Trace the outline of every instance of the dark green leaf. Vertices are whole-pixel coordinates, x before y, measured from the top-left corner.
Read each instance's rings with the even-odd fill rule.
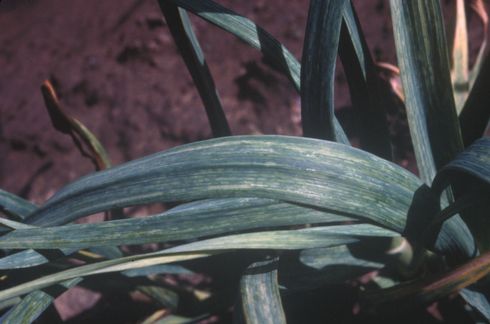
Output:
[[[374,62],[372,58],[354,9],[350,1],[344,6],[344,20],[341,29],[339,47],[339,54],[347,80],[351,96],[351,100],[356,112],[357,119],[361,121],[358,126],[360,145],[363,149],[384,158],[388,160],[392,160],[392,151],[386,117],[386,112],[388,108],[394,106],[394,96],[388,83],[380,78]]]
[[[259,49],[262,53],[270,62],[274,62],[278,67],[293,83],[298,92],[300,89],[300,74],[301,66],[293,54],[264,29],[257,25],[249,19],[238,14],[210,0],[202,0],[198,1],[186,0],[164,0],[173,3],[197,15],[207,21],[231,33],[246,43],[255,48]],[[334,122],[336,138],[345,144],[349,143],[347,137],[335,117]]]
[[[377,270],[383,267],[386,260],[381,258],[386,251],[376,249],[372,249],[372,244],[367,240],[363,240],[362,242],[348,245],[341,245],[333,247],[308,249],[300,252],[297,258],[281,256],[280,270],[281,284],[283,284],[290,290],[314,289],[325,284],[337,284],[360,276],[371,271]],[[365,249],[367,243],[370,249]]]
[[[465,208],[461,213],[476,239],[479,248],[483,251],[490,249],[490,242],[488,234],[488,229],[490,225],[490,221],[488,214],[490,203],[488,199],[490,196],[490,137],[478,139],[467,149],[459,155],[439,172],[434,181],[433,187],[435,192],[439,194],[450,184],[456,196],[456,203]]]
[[[323,139],[336,140],[333,120],[334,116],[334,100],[335,70],[342,16],[346,0],[334,0],[330,1],[316,0],[310,0],[310,5],[304,42],[301,73],[301,89],[302,121],[304,136]]]
[[[159,3],[170,30],[190,73],[194,81],[203,102],[214,137],[227,136],[231,134],[225,115],[222,108],[220,99],[212,77],[206,62],[205,58],[198,41],[193,31],[192,25],[185,10],[179,8],[175,5],[168,1],[160,0]]]
[[[433,186],[434,190],[439,193],[450,183],[457,184],[461,181],[460,177],[468,177],[486,184],[487,188],[490,184],[490,137],[485,137],[476,141],[466,150],[460,154],[440,171],[434,181]],[[463,190],[467,191],[475,188],[475,184],[470,181],[465,184],[471,187],[467,187]]]

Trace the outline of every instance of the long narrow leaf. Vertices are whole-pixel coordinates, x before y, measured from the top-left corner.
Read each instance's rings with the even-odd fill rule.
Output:
[[[486,183],[487,187],[490,186],[490,137],[486,137],[478,140],[466,150],[457,156],[457,158],[452,161],[440,171],[434,181],[433,187],[439,194],[449,183],[458,184],[459,177],[466,177],[470,176],[479,181]],[[467,191],[473,188],[465,188],[466,192]]]
[[[236,231],[263,227],[313,223],[324,223],[354,220],[352,218],[298,205],[283,203],[267,199],[249,198],[228,198],[230,199],[203,201],[181,205],[159,216],[139,219],[137,218],[97,224],[72,225],[63,228],[52,228],[46,232],[44,228],[34,231],[47,239],[43,244],[51,243],[53,248],[57,246],[58,238],[65,239],[69,237],[72,243],[81,248],[83,242],[87,244],[107,244],[111,240],[127,240],[125,244],[140,242],[155,242],[152,240],[184,239],[220,233],[224,231]],[[10,269],[36,266],[48,262],[44,256],[33,250],[26,250],[0,259],[0,269]],[[63,249],[64,253],[69,254],[73,253],[76,249]],[[36,234],[32,231],[25,239],[33,238]],[[58,231],[64,231],[64,228],[69,231],[62,234]],[[176,230],[176,232],[168,231],[169,227]],[[199,222],[202,226],[193,226]],[[59,248],[68,244],[64,245],[60,242]],[[97,228],[95,232],[90,230]],[[213,220],[213,224],[208,223]],[[79,231],[84,229],[88,231]]]
[[[303,50],[301,73],[301,85],[302,123],[304,136],[323,139],[336,140],[333,120],[334,114],[334,79],[338,45],[345,0],[334,0],[330,1],[316,0],[311,0],[308,17]]]
[[[257,262],[248,267],[240,281],[241,307],[243,314],[245,323],[255,324],[270,323],[286,323],[285,315],[282,307],[281,298],[278,287],[277,270],[277,258],[275,259]]]
[[[340,34],[339,53],[347,79],[351,96],[352,103],[355,108],[358,119],[362,121],[359,126],[360,138],[360,144],[363,149],[384,158],[388,160],[392,160],[392,152],[386,116],[386,112],[390,106],[394,105],[394,97],[391,93],[391,86],[386,82],[380,79],[377,68],[371,55],[364,36],[354,8],[350,1],[344,5],[344,19]]]
[[[0,291],[0,301],[8,299],[70,279],[108,272],[121,271],[186,260],[203,257],[213,254],[242,249],[277,250],[292,250],[309,248],[333,246],[356,242],[364,237],[379,236],[382,231],[388,237],[396,235],[391,231],[387,231],[372,225],[352,225],[343,227],[343,232],[340,228],[324,227],[319,227],[296,230],[272,231],[232,235],[190,243],[161,251],[109,260],[82,266],[52,274],[5,290]]]
[[[50,235],[42,235],[38,229],[29,230],[29,229],[10,232],[19,234],[10,237],[10,233],[2,237],[7,239],[1,241],[1,245],[6,247],[19,249],[36,248],[50,249],[67,247],[80,249],[93,246],[106,245],[139,244],[149,242],[164,242],[167,240],[155,238],[157,239],[147,240],[139,237],[146,234],[137,230],[136,238],[130,236],[126,233],[120,236],[115,232],[111,235],[117,238],[99,239],[93,242],[87,241],[78,236],[74,238],[64,236],[58,234],[58,227],[52,228],[42,228],[42,230],[47,229],[49,234],[54,233],[55,238],[51,240]],[[333,226],[323,229],[322,233],[326,234],[330,233],[334,238],[341,237],[346,234],[354,233],[353,235],[363,235],[366,228],[371,236],[393,236],[397,233],[395,232],[380,228],[378,230],[371,225],[364,224],[362,225],[348,225],[352,228],[347,228],[346,225]],[[189,235],[179,228],[180,226],[175,229],[175,236],[169,235],[176,240],[181,240],[199,237],[202,236],[195,230],[191,230]],[[86,227],[81,228],[76,226],[67,226],[60,227],[60,234],[73,234],[73,230],[86,231],[88,232]],[[169,232],[173,230],[172,226],[159,231],[161,237],[165,237],[163,230]],[[23,235],[29,235],[32,234],[32,239],[25,239]],[[210,230],[203,229],[204,233],[209,235]],[[227,231],[234,231],[233,225]],[[154,235],[151,231],[147,230],[149,235]],[[188,223],[183,224],[188,227],[192,225]],[[62,230],[66,227],[68,227],[68,231]],[[216,222],[211,224],[216,226]]]
[[[417,163],[421,177],[427,184],[431,183],[437,171],[449,162],[462,150],[463,146],[452,93],[449,69],[449,61],[443,20],[439,1],[431,1],[415,0],[411,1],[391,0],[391,8],[397,54],[406,101],[407,112]]]
[[[15,195],[1,189],[0,190],[0,209],[10,214],[10,215],[14,215],[20,218],[20,219],[24,219],[38,207],[34,204]]]
[[[326,284],[337,284],[360,276],[371,271],[378,270],[383,267],[386,260],[380,258],[385,251],[373,248],[370,243],[365,240],[359,243],[323,248],[306,249],[300,252],[297,259],[281,257],[280,270],[281,284],[287,287],[288,290],[296,290],[313,289]],[[376,255],[376,257],[370,259],[371,255]],[[366,249],[367,243],[371,249]]]
[[[46,293],[46,292],[38,290],[31,293],[22,299],[22,301],[14,307],[3,317],[1,322],[5,324],[24,323],[31,323],[35,320],[49,307],[56,297],[57,297],[66,290],[60,289],[55,292]],[[61,283],[61,286],[67,289],[71,288],[82,280],[79,278],[75,278]]]
[[[427,219],[437,206],[430,206],[431,200],[426,197],[421,183],[415,176],[402,168],[370,154],[344,145],[312,139],[282,136],[245,136],[216,139],[190,144],[156,154],[87,176],[62,189],[30,218],[30,223],[51,226],[70,222],[80,217],[109,209],[154,202],[186,201],[210,198],[243,197],[269,198],[301,204],[371,221],[396,231],[403,232],[409,212],[420,220]],[[472,255],[474,247],[451,231],[460,231],[460,225],[450,220],[442,234],[445,245],[452,246],[464,254]]]
[[[304,138],[281,136],[238,136],[193,143],[156,154],[87,176],[65,187],[32,215],[29,223],[50,226],[70,222],[80,217],[108,209],[155,202],[188,201],[208,198],[247,197],[267,198],[293,202],[369,219],[399,231],[403,230],[407,211],[411,204],[414,193],[422,183],[412,174],[400,167],[362,151],[335,143]]]
[[[434,181],[433,187],[436,192],[439,193],[450,184],[456,195],[456,203],[464,204],[468,201],[466,208],[461,213],[475,237],[480,250],[485,251],[490,249],[490,241],[488,235],[488,230],[490,223],[488,216],[489,201],[490,193],[490,138],[486,137],[478,140],[458,156],[439,172]]]
[[[397,54],[406,101],[407,113],[417,164],[421,178],[425,183],[431,184],[438,170],[455,158],[458,153],[462,151],[463,145],[453,97],[450,78],[448,53],[440,2],[432,1],[415,0],[411,1],[390,0]],[[451,219],[459,229],[457,235],[468,244],[474,245],[474,240],[468,228],[458,215]],[[451,203],[452,196],[449,191],[447,197]],[[460,262],[465,258],[454,260]]]
[[[260,50],[264,56],[268,58],[271,62],[275,62],[280,70],[291,80],[297,91],[300,91],[300,72],[301,68],[299,63],[292,53],[280,43],[275,38],[262,28],[249,19],[238,14],[210,0],[190,1],[192,0],[164,0],[175,4],[197,15],[203,19],[231,33],[249,45]],[[336,138],[345,144],[349,143],[347,138],[341,126],[335,117],[334,121]]]
[[[87,224],[75,224],[53,227],[33,227],[26,229],[13,231],[0,237],[0,248],[23,249],[27,248],[42,249],[68,248],[79,249],[97,246],[151,243],[193,239],[217,234],[262,228],[320,223],[328,223],[346,221],[353,221],[351,218],[297,205],[279,202],[267,199],[237,198],[209,200],[188,204],[161,214],[150,217],[129,219]]]
[[[490,302],[487,296],[479,291],[472,289],[470,287],[460,290],[460,295],[473,307],[479,311],[489,322],[490,320]]]
[[[226,117],[223,111],[220,99],[212,77],[206,62],[205,58],[198,41],[193,31],[192,25],[185,10],[180,9],[175,5],[167,1],[160,0],[159,4],[167,22],[169,28],[198,90],[204,105],[214,137],[227,136],[231,134]]]

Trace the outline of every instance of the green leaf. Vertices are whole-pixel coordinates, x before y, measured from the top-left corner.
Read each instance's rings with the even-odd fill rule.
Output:
[[[240,281],[241,311],[244,318],[244,323],[256,324],[267,323],[286,323],[286,320],[282,305],[281,298],[278,287],[277,268],[277,258],[274,259],[256,262],[249,266],[243,275]]]
[[[362,151],[334,143],[304,138],[275,136],[247,136],[243,137],[224,138],[191,144],[160,153],[88,176],[64,188],[44,206],[33,215],[30,222],[48,226],[69,222],[86,215],[113,208],[160,201],[178,201],[211,198],[254,196],[292,202],[315,208],[325,209],[332,213],[371,221],[407,235],[420,231],[420,227],[405,228],[407,217],[413,222],[412,215],[423,222],[430,219],[437,211],[437,206],[431,206],[431,199],[417,178],[400,167]],[[451,220],[445,224],[436,249],[440,251],[473,255],[474,245],[459,238],[460,225]],[[1,265],[11,265],[15,259],[15,255],[0,260]],[[35,264],[31,254],[24,262]]]
[[[416,0],[412,1],[390,0],[397,56],[406,100],[407,114],[418,167],[421,177],[427,184],[431,183],[437,171],[453,159],[463,148],[461,136],[452,91],[449,69],[449,61],[443,20],[439,1],[430,1]]]
[[[193,143],[159,153],[84,177],[61,190],[30,217],[30,223],[50,226],[70,222],[80,217],[110,209],[155,202],[187,201],[212,198],[252,197],[273,199],[295,203],[373,222],[399,232],[406,231],[407,214],[412,222],[412,215],[423,222],[437,212],[436,202],[431,200],[430,195],[415,176],[402,168],[368,153],[340,144],[312,139],[282,136],[238,136]],[[461,231],[460,224],[450,220],[445,226],[438,249],[451,250],[450,246],[466,255],[472,255],[474,247],[452,231]]]
[[[282,73],[283,73],[291,80],[297,91],[300,91],[300,73],[301,67],[299,63],[292,53],[265,30],[247,18],[240,15],[210,0],[202,0],[198,1],[186,0],[165,0],[185,9],[195,14],[205,20],[231,33],[246,43],[255,48],[259,49],[262,53],[270,62],[274,62]],[[336,138],[345,144],[349,143],[347,138],[336,118],[334,120]]]
[[[421,178],[426,184],[431,184],[438,170],[455,158],[458,153],[462,151],[463,145],[453,97],[449,69],[449,61],[443,20],[439,1],[430,1],[416,0],[410,1],[390,0],[397,56],[406,100],[407,113],[417,164]],[[466,225],[458,215],[451,219],[459,230],[455,233],[459,238],[460,242],[465,241],[469,245],[474,245],[474,240]],[[453,200],[451,193],[447,192],[449,203]],[[453,260],[459,262],[465,257]]]
[[[189,227],[194,227],[193,221],[184,223],[182,227],[179,226],[165,227],[158,231],[156,237],[150,228],[143,231],[139,231],[133,234],[126,230],[121,235],[116,231],[112,230],[111,223],[119,221],[106,222],[102,224],[90,224],[92,227],[80,227],[76,225],[47,228],[35,229],[35,231],[21,230],[10,232],[18,235],[9,236],[10,234],[2,236],[1,246],[10,248],[23,249],[32,248],[45,249],[70,248],[79,249],[96,246],[107,245],[140,244],[151,242],[164,242],[191,239],[224,232],[224,230],[211,232],[211,227],[219,225],[219,220],[223,221],[223,218],[217,218],[218,221],[212,220],[209,229],[203,229],[203,234],[200,233],[200,228],[194,229]],[[376,235],[386,235],[390,233],[394,236],[396,232],[374,227],[366,224],[364,225],[350,225],[354,234],[358,226],[369,226],[370,231]],[[115,237],[103,238],[96,239],[92,242],[82,238],[83,234],[76,237],[68,237],[69,234],[75,235],[76,231],[86,233],[91,238],[98,235],[90,235],[90,231],[95,232],[99,235],[107,235]],[[339,231],[337,232],[332,232],[333,237],[341,237],[344,233],[345,225],[339,226],[330,226],[328,231]],[[97,225],[109,225],[109,231],[104,231],[101,234],[97,232],[98,229]],[[229,226],[225,233],[235,231],[233,226]],[[288,222],[288,225],[296,225],[300,222]],[[48,235],[43,235],[41,232],[47,230]],[[153,236],[146,240],[145,235]],[[188,233],[184,232],[187,227]],[[49,236],[55,235],[53,239]],[[172,240],[167,238],[172,236]],[[67,231],[63,230],[68,227]]]
[[[366,71],[370,64],[368,61],[372,60],[369,50],[367,47],[366,41],[354,7],[351,0],[344,5],[343,20],[343,24],[341,30],[339,46],[339,52],[344,40],[352,46],[352,51],[356,54],[348,56],[352,59],[352,62],[358,62],[358,67],[362,74],[363,79],[367,79],[367,73]],[[338,55],[342,55],[340,51]]]
[[[254,229],[320,223],[329,223],[354,220],[351,218],[293,204],[283,203],[268,199],[244,198],[228,198],[230,199],[208,200],[187,204],[155,216],[86,224],[75,224],[53,227],[32,227],[14,231],[0,237],[0,248],[22,249],[26,248],[43,249],[69,248],[74,249],[80,249],[97,246],[155,243],[193,239],[213,235]]]
[[[342,16],[345,0],[334,0],[330,1],[316,0],[311,0],[307,22],[303,52],[301,72],[301,89],[302,123],[304,136],[323,139],[336,140],[333,118],[334,114],[334,100],[335,70]]]
[[[17,216],[20,220],[24,219],[34,211],[37,207],[36,205],[15,195],[1,189],[0,190],[0,211],[4,211],[11,215]]]
[[[326,284],[337,284],[360,276],[371,271],[380,269],[385,265],[387,258],[382,258],[386,251],[377,249],[373,249],[370,240],[363,240],[362,242],[346,245],[342,245],[331,247],[317,248],[302,250],[297,257],[293,257],[281,256],[280,270],[281,284],[285,285],[288,290],[295,290],[314,289]],[[365,248],[369,245],[369,249]]]
[[[14,297],[16,298],[9,299],[2,302],[0,302],[0,312],[3,312],[7,309],[11,308],[16,305],[22,301],[22,298],[18,297]],[[2,317],[0,317],[0,322],[2,321]]]
[[[359,241],[362,237],[382,236],[395,237],[396,233],[371,225],[360,224],[358,225],[336,226],[317,227],[295,230],[272,231],[230,235],[181,245],[162,251],[125,257],[103,261],[66,270],[49,275],[0,291],[0,301],[22,295],[69,279],[110,272],[117,272],[146,267],[159,264],[163,264],[199,258],[228,251],[248,249],[271,250],[291,250],[340,245]]]
[[[322,223],[346,221],[352,220],[352,218],[298,205],[283,203],[267,199],[249,198],[231,198],[227,199],[203,201],[181,205],[162,214],[146,218],[136,218],[96,224],[74,225],[61,228],[52,228],[46,233],[44,227],[28,234],[24,239],[30,241],[30,235],[40,235],[48,238],[43,244],[51,243],[53,247],[59,247],[56,237],[63,239],[70,237],[72,243],[79,247],[83,245],[79,242],[89,242],[95,244],[109,244],[110,237],[126,244],[133,242],[154,242],[158,240],[172,240],[199,237],[226,232],[273,226],[297,225],[311,223]],[[7,269],[29,267],[45,263],[47,259],[42,255],[33,250],[27,250],[0,259],[0,269]],[[76,249],[63,250],[68,255],[76,251]],[[169,232],[168,228],[179,229],[178,232]],[[59,233],[66,228],[67,232]],[[209,221],[213,222],[212,226]]]
[[[182,57],[192,77],[203,102],[214,137],[227,136],[232,135],[223,110],[219,96],[199,43],[193,31],[192,25],[186,12],[168,1],[160,0],[159,4],[167,22],[167,25],[174,39]]]
[[[123,276],[132,277],[147,276],[159,274],[183,274],[185,275],[194,274],[193,272],[179,265],[174,265],[168,264],[170,265],[159,265],[151,266],[143,268],[135,269],[122,272]]]
[[[386,117],[387,108],[395,105],[394,97],[391,93],[391,86],[385,81],[380,78],[376,67],[373,58],[372,58],[354,9],[350,1],[344,5],[344,19],[340,33],[339,54],[347,80],[349,87],[352,104],[356,111],[357,119],[364,121],[360,123],[359,132],[360,147],[365,150],[388,160],[392,160],[392,151],[388,127]]]
[[[489,321],[490,321],[490,303],[487,297],[482,293],[470,287],[460,290],[460,294],[463,298],[465,300]]]
[[[433,188],[438,195],[450,184],[455,193],[456,203],[466,208],[460,213],[466,222],[474,236],[481,251],[486,251],[490,249],[490,241],[488,235],[488,229],[490,225],[490,220],[488,217],[489,206],[488,197],[490,197],[490,137],[480,139],[459,155],[439,172],[434,181]]]
[[[12,308],[5,316],[1,318],[1,323],[5,324],[24,323],[31,323],[39,317],[45,309],[49,307],[56,297],[62,294],[67,289],[71,288],[82,280],[79,278],[75,278],[61,283],[62,288],[57,290],[49,290],[49,292],[39,291],[34,291],[22,299],[22,301]]]
[[[434,181],[433,186],[434,190],[439,193],[449,184],[464,185],[463,191],[477,189],[474,182],[465,183],[461,183],[462,177],[476,180],[482,184],[486,184],[487,190],[488,190],[490,183],[490,137],[485,137],[476,141],[467,149],[460,154],[440,171]]]
[[[50,261],[47,258],[35,251],[31,249],[32,250],[27,250],[8,255],[0,259],[0,270],[15,269],[31,267],[36,266]]]
[[[0,225],[9,229],[24,229],[33,228],[33,226],[11,220],[4,218],[0,218]]]
[[[421,182],[412,174],[398,166],[360,150],[331,142],[287,136],[238,136],[193,143],[159,153],[106,170],[89,175],[63,188],[31,216],[29,223],[50,226],[70,222],[80,217],[109,209],[156,202],[186,201],[211,198],[253,197],[274,199],[296,203],[311,207],[327,209],[341,214],[368,219],[398,231],[404,231],[405,219],[415,191],[421,186]]]

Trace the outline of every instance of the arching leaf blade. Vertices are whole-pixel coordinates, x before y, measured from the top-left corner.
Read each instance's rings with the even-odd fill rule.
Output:
[[[12,215],[19,216],[20,220],[24,219],[36,209],[38,209],[36,205],[30,202],[4,190],[0,189],[0,210],[4,211]]]
[[[307,22],[303,51],[301,74],[301,89],[302,121],[304,136],[323,139],[336,140],[333,121],[334,113],[334,101],[335,71],[342,18],[345,4],[345,0],[324,1],[320,0],[311,0]]]
[[[358,225],[317,227],[295,230],[272,231],[241,234],[219,237],[177,246],[163,251],[125,257],[103,261],[66,270],[0,291],[0,301],[18,296],[70,279],[103,273],[124,271],[133,269],[203,257],[213,254],[236,250],[292,250],[309,248],[341,245],[356,242],[365,237],[384,235],[390,237],[398,234],[371,225],[362,224]]]
[[[226,31],[231,33],[249,45],[260,50],[265,57],[271,62],[274,62],[282,73],[291,80],[294,86],[299,93],[300,89],[300,74],[301,67],[298,61],[290,51],[269,33],[249,19],[238,14],[210,0],[193,1],[189,0],[165,0],[185,9],[190,12]],[[349,144],[348,140],[341,126],[336,118],[334,119],[335,135],[338,140],[345,144]]]
[[[406,101],[408,119],[418,167],[421,177],[427,184],[431,183],[437,171],[454,158],[463,149],[461,134],[457,118],[453,95],[451,90],[451,82],[449,70],[449,59],[442,15],[439,1],[424,1],[418,0],[406,2],[398,0],[390,0],[391,9],[397,55]]]
[[[352,218],[298,205],[290,204],[267,199],[249,198],[228,198],[230,199],[207,200],[184,205],[180,207],[154,216],[87,224],[71,224],[63,226],[47,227],[34,227],[13,231],[0,237],[0,248],[19,249],[31,248],[36,249],[54,249],[59,248],[82,249],[87,247],[130,244],[161,243],[175,241],[194,239],[213,235],[257,229],[320,223],[325,224],[352,221]]]
[[[415,176],[402,168],[368,153],[337,143],[297,137],[277,136],[237,136],[194,143],[159,153],[84,177],[61,190],[32,216],[31,222],[50,226],[70,222],[80,217],[104,210],[154,202],[187,201],[212,198],[253,197],[279,200],[327,210],[369,221],[399,232],[406,231],[405,225],[410,211],[422,222],[436,212],[434,202]],[[464,241],[458,235],[448,234],[460,230],[460,225],[451,220],[443,231],[444,245],[455,245],[455,250],[472,256],[474,246]]]
[[[392,151],[387,121],[386,111],[391,107],[395,105],[394,97],[391,93],[391,89],[388,83],[380,78],[363,33],[362,29],[351,1],[344,5],[343,22],[340,34],[339,49],[339,56],[343,65],[343,69],[347,79],[352,104],[356,111],[357,120],[362,120],[359,126],[359,133],[360,147],[365,150],[388,160],[392,160]]]
[[[231,135],[231,132],[212,76],[210,72],[204,56],[186,11],[167,1],[160,0],[159,4],[167,22],[170,31],[174,39],[182,57],[192,77],[203,102],[211,128],[214,137],[227,136]]]
[[[241,312],[244,318],[244,323],[256,324],[263,323],[286,323],[286,319],[282,305],[281,298],[278,286],[278,263],[278,258],[273,258],[275,259],[256,262],[249,266],[243,275],[240,281],[240,290]]]

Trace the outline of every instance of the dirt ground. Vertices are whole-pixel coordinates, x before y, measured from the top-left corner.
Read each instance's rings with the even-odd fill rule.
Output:
[[[61,98],[62,105],[95,133],[107,149],[114,165],[184,143],[210,138],[211,134],[201,101],[163,20],[156,0],[128,0],[110,1],[2,0],[0,6],[0,187],[41,204],[63,185],[93,171],[93,166],[89,160],[82,157],[69,136],[57,132],[52,126],[41,96],[40,86],[45,79],[52,80]],[[262,61],[261,54],[228,34],[196,17],[191,17],[219,91],[233,134],[278,134],[301,135],[299,98],[289,81]],[[274,35],[300,59],[308,2],[304,0],[245,1],[221,0],[221,4],[250,18]],[[354,0],[369,45],[376,60],[396,64],[387,0]],[[336,105],[340,119],[346,123],[347,132],[355,139],[355,124],[349,119],[350,101],[345,79],[340,65],[337,74]],[[413,159],[408,148],[398,162],[413,169]],[[66,306],[61,316],[66,319],[81,311],[75,307]],[[406,127],[399,130],[406,137]],[[71,304],[68,297],[64,305]]]

